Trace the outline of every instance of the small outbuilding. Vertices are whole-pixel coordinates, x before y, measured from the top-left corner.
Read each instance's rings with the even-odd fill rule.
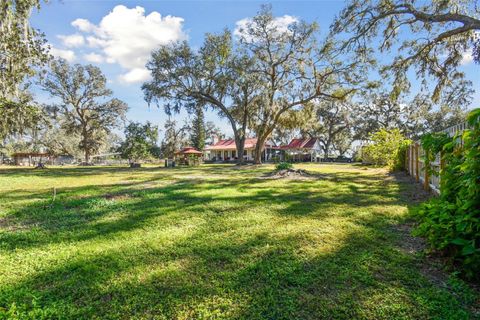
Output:
[[[178,164],[183,165],[198,165],[201,163],[203,152],[202,152],[198,150],[193,147],[186,147],[181,150],[176,152],[175,155],[175,160]]]
[[[55,156],[53,155],[48,153],[32,152],[19,152],[12,154],[13,161],[15,165],[24,166],[36,166],[41,163],[46,163],[50,164],[54,162]]]
[[[319,143],[319,139],[315,138],[299,138],[295,139],[292,139],[288,145],[281,147],[285,152],[286,156],[289,161],[298,162],[319,162],[322,154],[322,149]]]

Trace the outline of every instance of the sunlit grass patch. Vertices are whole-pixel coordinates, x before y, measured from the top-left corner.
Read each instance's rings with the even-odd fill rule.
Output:
[[[228,165],[168,169],[160,167],[147,167],[134,170],[125,168],[51,168],[41,171],[22,169],[0,169],[0,317],[91,319],[95,318],[224,319],[361,319],[424,318],[457,319],[475,318],[470,308],[478,298],[465,286],[442,286],[431,280],[421,267],[424,262],[421,253],[401,248],[404,234],[399,231],[408,217],[408,194],[411,186],[386,175],[384,171],[347,165],[300,164],[295,166],[320,175],[307,180],[265,178],[265,173],[274,169],[271,165],[259,167],[248,166],[240,168]],[[56,186],[57,194],[53,201],[51,186]]]

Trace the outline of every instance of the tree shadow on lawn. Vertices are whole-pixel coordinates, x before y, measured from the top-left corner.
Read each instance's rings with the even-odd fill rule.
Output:
[[[389,223],[384,218],[382,223],[376,220],[353,230],[337,243],[317,243],[317,246],[334,245],[334,250],[323,250],[310,254],[305,253],[306,248],[312,246],[309,238],[302,234],[284,236],[263,232],[245,236],[240,229],[232,234],[228,229],[210,237],[210,227],[205,227],[165,245],[156,246],[152,243],[144,246],[97,251],[81,255],[54,265],[19,282],[3,286],[0,290],[0,306],[8,310],[15,302],[18,311],[38,309],[50,316],[72,319],[109,318],[145,318],[190,319],[207,318],[270,319],[394,319],[402,318],[417,319],[435,318],[444,319],[465,319],[469,316],[461,297],[433,285],[417,269],[418,257],[400,250],[398,234],[391,233],[386,237],[377,226],[388,227]],[[375,229],[366,225],[376,225]]]
[[[11,177],[32,177],[32,176],[57,178],[64,177],[76,177],[97,175],[125,173],[151,173],[172,174],[178,173],[185,174],[194,173],[223,174],[227,172],[243,175],[247,175],[252,173],[252,168],[248,167],[240,167],[230,164],[224,165],[203,165],[199,167],[191,167],[179,166],[172,168],[167,168],[161,165],[152,166],[137,168],[131,168],[128,166],[80,166],[52,167],[42,170],[31,167],[26,167],[4,168],[0,167],[0,176]],[[258,170],[267,170],[265,167]]]
[[[61,242],[85,241],[99,237],[106,237],[143,227],[165,215],[178,214],[177,219],[187,219],[194,215],[201,217],[218,216],[224,214],[237,214],[256,208],[270,208],[269,212],[275,215],[294,216],[314,216],[319,219],[332,215],[341,216],[355,216],[357,208],[374,206],[401,205],[405,203],[400,197],[394,180],[387,185],[382,181],[383,177],[370,177],[345,174],[332,174],[330,179],[339,182],[338,188],[330,184],[324,184],[330,180],[310,181],[281,181],[276,184],[258,178],[214,179],[189,179],[181,180],[159,187],[144,187],[150,181],[157,181],[157,178],[124,184],[116,184],[96,187],[88,186],[62,189],[57,201],[53,203],[45,195],[45,201],[32,204],[24,207],[7,216],[4,224],[10,227],[5,231],[0,233],[0,249],[12,250]],[[170,218],[166,217],[159,226],[171,224]],[[342,211],[330,212],[338,206],[342,206]],[[231,190],[234,194],[228,193],[224,194],[223,190]],[[113,215],[113,219],[106,219]]]
[[[1,232],[1,250],[14,256],[16,249],[41,250],[41,246],[53,244],[82,245],[75,255],[67,259],[57,258],[56,262],[13,283],[4,283],[0,289],[0,307],[8,310],[15,302],[18,312],[43,312],[49,316],[75,319],[88,318],[203,318],[216,317],[252,319],[360,319],[422,318],[466,319],[468,302],[429,281],[419,270],[420,256],[403,249],[401,234],[393,226],[403,223],[404,219],[388,215],[388,205],[407,205],[406,191],[411,190],[407,184],[380,176],[374,177],[339,172],[319,181],[267,181],[255,178],[185,179],[160,187],[144,188],[144,182],[96,187],[90,196],[79,198],[74,197],[92,187],[69,188],[57,203],[45,209],[44,202],[30,205],[10,215],[11,223],[26,226],[17,232]],[[344,236],[315,238],[299,229],[287,229],[299,219],[309,219],[305,223],[344,217],[353,225]],[[199,217],[204,221],[183,236],[158,243],[153,239],[135,239],[112,246],[128,232],[168,228]],[[275,225],[266,230],[243,226],[232,226],[231,218],[241,218],[243,213],[258,208],[269,208],[261,212],[276,219]],[[385,211],[359,215],[358,208],[384,205]],[[89,249],[89,241],[111,242],[111,246]],[[106,219],[113,213],[121,213],[113,219]],[[327,230],[316,231],[327,234]]]

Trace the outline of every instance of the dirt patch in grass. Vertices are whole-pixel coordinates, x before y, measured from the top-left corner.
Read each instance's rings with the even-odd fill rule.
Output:
[[[24,230],[29,229],[27,228],[29,227],[24,224],[20,224],[13,221],[14,220],[8,217],[0,217],[0,230],[8,231],[12,232]]]
[[[263,178],[270,179],[297,179],[299,180],[312,179],[324,177],[322,176],[323,175],[310,173],[305,170],[299,169],[286,169],[282,170],[278,170],[268,173],[267,174],[263,176]]]
[[[399,183],[406,184],[411,184],[413,187],[401,193],[406,198],[410,204],[418,204],[428,200],[433,194],[423,189],[422,183],[417,183],[414,178],[408,175],[404,172],[396,172],[398,173],[393,173],[389,175],[389,177]]]
[[[121,193],[115,194],[111,193],[113,194],[105,194],[103,197],[107,200],[116,201],[120,201],[129,199],[133,197],[131,194],[127,193]]]
[[[433,283],[437,286],[449,289],[448,288],[448,280],[449,276],[447,272],[441,268],[446,264],[440,258],[425,254],[428,247],[426,241],[422,238],[413,236],[412,231],[415,227],[415,223],[412,221],[393,226],[394,231],[399,235],[398,247],[403,251],[414,256],[418,256],[418,260],[417,264],[421,273]]]
[[[414,227],[414,223],[412,222],[402,224],[396,225],[395,224],[394,229],[401,237],[401,242],[399,243],[400,249],[408,253],[413,254],[423,252],[426,248],[426,241],[422,238],[412,236],[412,231]]]

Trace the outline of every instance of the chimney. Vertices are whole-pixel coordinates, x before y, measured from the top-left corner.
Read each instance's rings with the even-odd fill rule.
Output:
[[[215,145],[219,140],[218,135],[213,135],[212,140],[212,145]]]

